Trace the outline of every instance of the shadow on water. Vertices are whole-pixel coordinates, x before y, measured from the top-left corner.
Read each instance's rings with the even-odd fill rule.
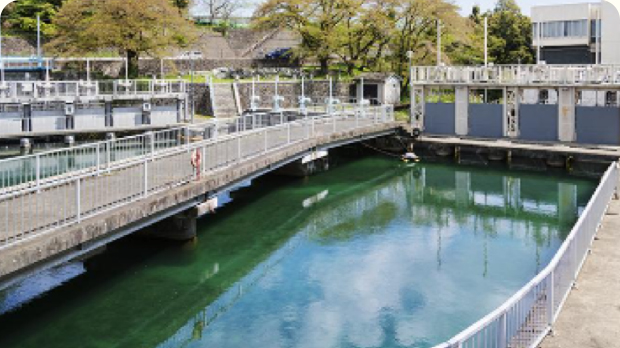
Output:
[[[595,183],[568,177],[548,178],[524,172],[510,173],[502,170],[460,166],[453,170],[440,163],[407,167],[382,158],[370,158],[346,163],[307,180],[270,176],[259,179],[250,187],[232,193],[233,202],[200,221],[198,237],[193,241],[184,243],[129,237],[110,245],[106,252],[89,261],[86,272],[14,310],[0,316],[0,347],[155,347],[177,336],[183,336],[180,342],[175,341],[166,346],[183,346],[194,340],[200,340],[208,326],[248,291],[244,286],[258,283],[273,265],[283,262],[306,240],[323,248],[344,247],[352,241],[378,237],[391,233],[389,227],[395,220],[406,219],[409,225],[435,229],[438,250],[432,250],[439,268],[445,255],[441,244],[455,238],[451,229],[457,224],[473,234],[482,234],[485,263],[493,256],[487,244],[501,235],[523,234],[536,246],[536,269],[540,269],[569,230],[593,190]],[[410,312],[425,306],[425,297],[417,290],[409,286],[402,296],[403,308]],[[397,330],[392,308],[385,308],[379,318],[385,332]],[[522,232],[511,230],[506,223],[507,219],[524,227]],[[427,346],[430,342],[419,337],[410,346]],[[401,346],[393,342],[384,341],[384,346]],[[489,272],[486,263],[483,276]],[[396,337],[386,332],[385,337]]]

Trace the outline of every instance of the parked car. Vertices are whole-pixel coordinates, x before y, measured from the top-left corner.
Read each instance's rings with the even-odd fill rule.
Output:
[[[288,59],[292,56],[292,52],[291,48],[278,48],[266,54],[265,57],[267,59]]]

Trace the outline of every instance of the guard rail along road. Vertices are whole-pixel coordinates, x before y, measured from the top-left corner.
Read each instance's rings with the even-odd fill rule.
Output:
[[[568,236],[548,266],[512,297],[494,311],[448,341],[434,348],[535,348],[551,330],[573,286],[589,252],[592,243],[617,187],[619,176],[618,162],[614,162],[610,165],[592,197]]]

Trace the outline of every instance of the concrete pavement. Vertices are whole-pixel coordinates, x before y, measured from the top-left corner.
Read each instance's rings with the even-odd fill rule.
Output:
[[[577,281],[578,288],[571,292],[559,317],[554,327],[554,335],[546,338],[539,347],[544,348],[620,348],[620,200],[612,200],[610,208],[603,220],[603,224],[598,233],[598,239],[593,244],[592,253],[587,259]]]

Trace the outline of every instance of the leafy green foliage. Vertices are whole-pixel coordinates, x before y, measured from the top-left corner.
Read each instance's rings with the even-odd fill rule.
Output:
[[[151,0],[146,4],[140,0],[67,0],[56,16],[53,23],[57,26],[57,36],[46,46],[56,54],[68,56],[75,55],[84,55],[102,48],[113,48],[126,55],[130,62],[130,75],[136,76],[138,59],[141,54],[146,54],[157,57],[163,55],[171,46],[184,46],[194,39],[192,24],[182,16],[169,0]]]
[[[62,0],[19,0],[8,5],[2,13],[2,21],[3,29],[13,32],[27,35],[32,37],[36,34],[37,26],[37,14],[41,19],[41,31],[43,35],[48,36],[54,35],[56,27],[51,22],[62,4]]]
[[[494,10],[489,15],[489,53],[493,62],[499,64],[534,63],[534,53],[531,45],[532,35],[532,26],[530,18],[522,14],[519,7],[514,0],[499,0]]]

